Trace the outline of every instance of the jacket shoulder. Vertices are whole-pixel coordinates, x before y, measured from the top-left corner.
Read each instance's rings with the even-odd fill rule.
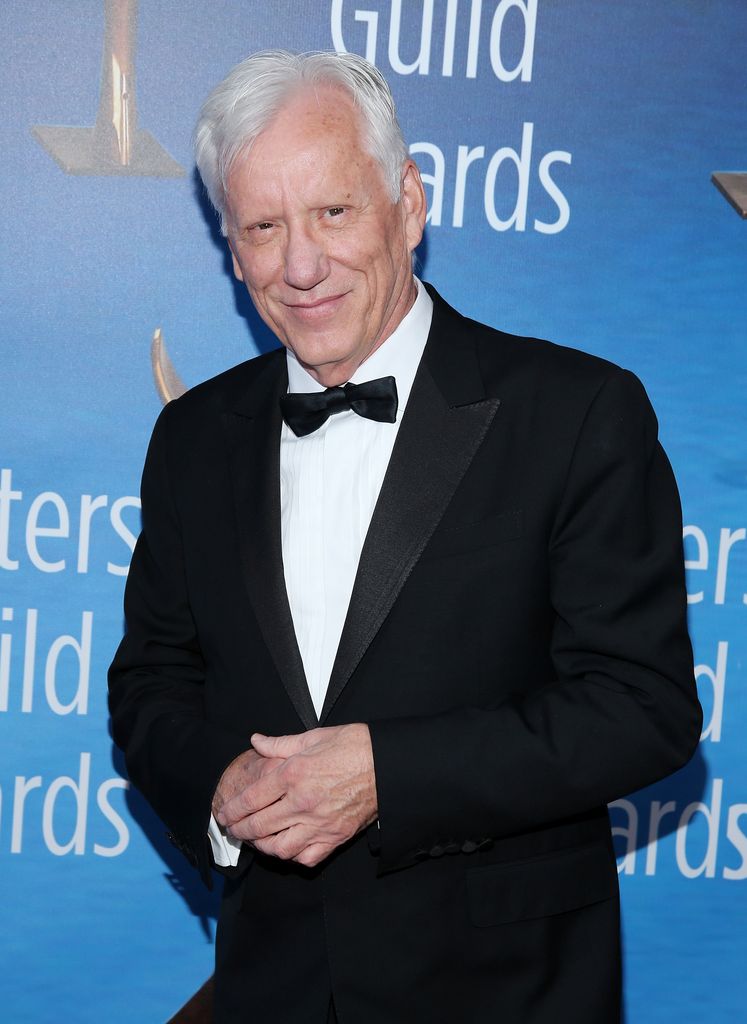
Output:
[[[285,350],[280,348],[247,360],[189,389],[181,396],[168,404],[169,416],[175,422],[190,422],[217,415],[229,409],[242,407],[252,403],[252,397],[264,395],[285,369]]]
[[[434,320],[456,343],[474,347],[489,392],[499,394],[509,385],[531,387],[535,397],[549,390],[568,397],[591,396],[608,383],[641,392],[642,387],[635,375],[611,361],[584,351],[535,337],[515,335],[467,317],[456,311],[431,289],[434,300]]]

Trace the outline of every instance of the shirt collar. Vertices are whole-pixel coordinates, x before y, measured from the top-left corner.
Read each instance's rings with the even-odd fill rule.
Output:
[[[417,296],[411,308],[393,332],[352,375],[351,382],[356,384],[386,376],[394,376],[397,384],[398,402],[397,420],[400,419],[406,405],[418,366],[424,350],[430,328],[434,303],[419,279],[415,277]],[[308,373],[290,350],[286,350],[288,373],[288,392],[319,392],[326,389]]]

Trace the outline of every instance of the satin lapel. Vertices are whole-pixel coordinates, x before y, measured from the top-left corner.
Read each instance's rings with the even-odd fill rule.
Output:
[[[434,311],[434,326],[414,384],[363,549],[348,611],[321,716],[324,721],[381,626],[436,527],[488,429],[500,403],[498,398],[486,398],[474,350],[469,343],[450,347],[443,315],[439,324]],[[447,322],[458,319],[452,310]]]
[[[243,573],[250,599],[264,638],[289,697],[305,727],[313,728],[319,723],[311,699],[295,634],[285,585],[281,541],[279,452],[281,423],[278,399],[288,386],[283,361],[282,369],[260,375],[245,403],[224,415],[229,452]]]

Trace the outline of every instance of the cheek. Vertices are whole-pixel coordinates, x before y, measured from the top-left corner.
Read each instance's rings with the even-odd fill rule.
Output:
[[[368,237],[365,241],[345,242],[341,240],[330,255],[334,261],[351,271],[364,275],[369,280],[373,282],[384,276],[390,276],[393,263],[391,248],[381,236],[375,234]]]
[[[243,259],[241,265],[244,280],[250,292],[255,293],[266,287],[277,275],[278,260],[269,253],[256,253]]]

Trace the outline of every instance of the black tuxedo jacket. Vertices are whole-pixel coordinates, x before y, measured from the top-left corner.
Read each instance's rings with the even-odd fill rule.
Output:
[[[692,755],[701,728],[687,634],[678,496],[645,393],[635,377],[604,361],[544,342],[511,337],[463,318],[435,296],[434,322],[367,536],[320,723],[368,722],[375,760],[380,822],[312,871],[244,851],[238,868],[227,873],[216,948],[216,1021],[324,1022],[331,990],[344,1024],[425,1024],[500,1021],[504,1024],[605,1024],[619,1017],[618,894],[606,803],[678,768]],[[166,407],[156,425],[143,476],[143,527],[125,592],[128,629],[110,673],[114,738],[124,748],[131,777],[166,822],[174,840],[206,877],[211,863],[206,835],[212,795],[223,769],[248,746],[250,733],[290,734],[319,724],[307,689],[284,586],[279,519],[279,397],[288,385],[282,350],[239,365]]]

